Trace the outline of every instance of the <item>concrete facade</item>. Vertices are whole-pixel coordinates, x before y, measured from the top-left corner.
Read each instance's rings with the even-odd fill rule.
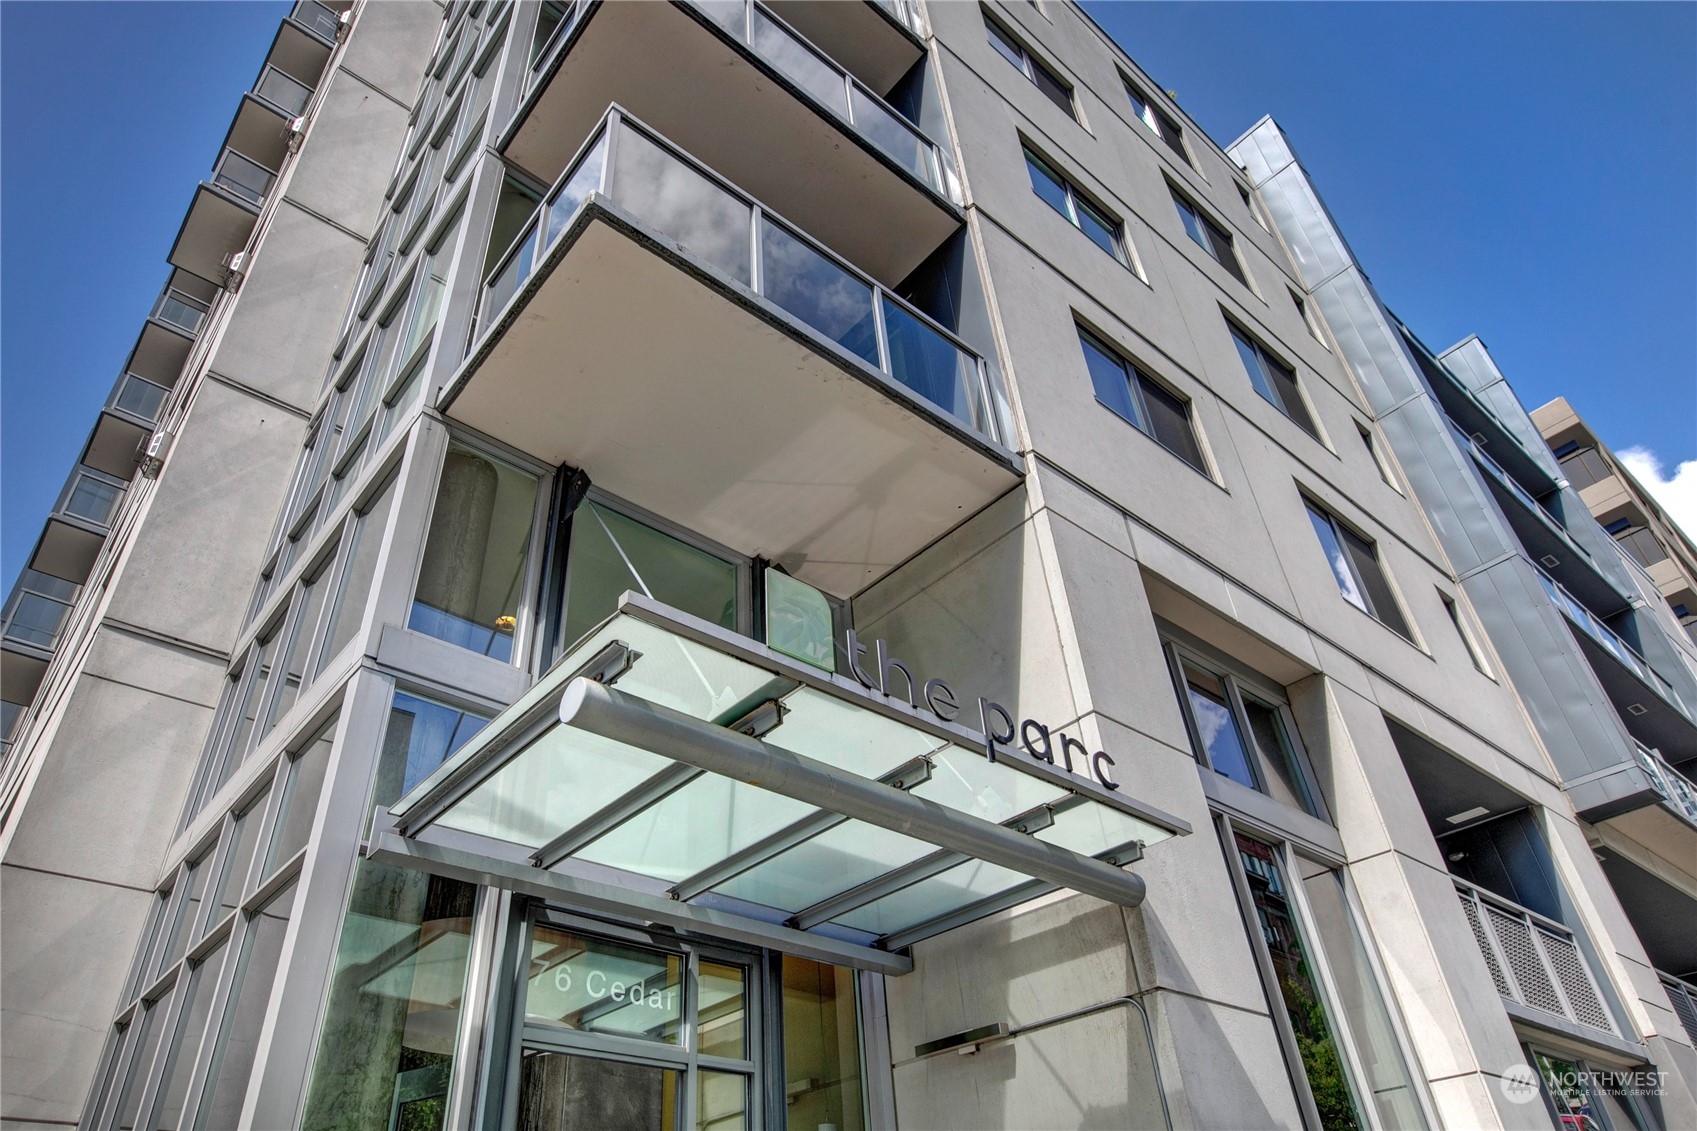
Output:
[[[1697,958],[1679,926],[1697,907],[1697,806],[1678,767],[1697,751],[1687,640],[1582,506],[1477,338],[1434,356],[1383,305],[1273,122],[1220,149],[1074,4],[860,4],[357,4],[346,18],[298,133],[160,419],[170,449],[129,488],[5,761],[4,1126],[387,1127],[676,1126],[1368,1128],[1697,1126]],[[479,762],[448,760],[486,718],[478,757],[523,757],[582,628],[646,602],[679,610],[694,644],[799,658],[774,613],[798,586],[836,644],[803,692],[836,700],[844,766],[866,711],[844,628],[910,667],[908,720],[928,677],[995,704],[1074,740],[1072,797],[1030,810],[1043,823],[1114,792],[1178,835],[1135,846],[1144,899],[1115,904],[1050,883],[1036,851],[1027,870],[937,856],[980,887],[895,930],[808,912],[861,890],[819,875],[797,910],[688,888],[693,873],[598,863],[597,838],[673,796],[651,784],[613,795],[558,863],[518,838],[420,828],[418,804],[467,805]],[[675,428],[693,367],[787,400],[795,435],[889,435],[888,413],[912,414],[948,463],[900,449],[832,454],[823,472],[783,436]],[[543,941],[565,931],[576,963],[672,954],[680,1029],[598,1028],[596,1008],[557,1017],[523,1004],[573,984]],[[932,523],[906,560],[809,561],[792,534],[828,491],[850,493],[872,533],[930,514],[889,484],[980,500]],[[562,463],[502,441],[530,414],[563,419],[591,396],[677,444],[597,437],[599,457]],[[654,357],[710,307],[725,331],[699,335],[676,373],[621,370],[621,348]],[[521,793],[522,811],[548,812],[621,772],[592,744],[583,777]],[[747,493],[723,447],[755,466],[763,507],[739,524],[676,500]],[[622,497],[604,486],[643,457],[704,490]],[[687,100],[620,51],[712,60]],[[918,821],[886,895],[923,882],[935,830]],[[620,297],[606,326],[565,326],[580,284]],[[743,731],[788,750],[804,695],[784,709]],[[625,692],[667,661],[653,644],[602,679]],[[511,351],[558,372],[504,401]],[[875,237],[882,220],[916,234],[901,278]],[[835,196],[852,176],[888,211],[855,218]],[[718,130],[726,108],[794,125]],[[678,823],[699,841],[723,812],[707,806]],[[826,211],[840,247],[788,219]],[[629,893],[626,911],[586,894],[609,882]],[[571,1084],[591,1064],[625,1083]],[[1651,1072],[1654,1096],[1621,1094]]]

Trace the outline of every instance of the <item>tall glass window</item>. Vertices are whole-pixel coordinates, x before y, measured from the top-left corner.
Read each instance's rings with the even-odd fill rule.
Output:
[[[454,753],[488,721],[487,717],[406,692],[397,690],[394,695],[381,750],[372,801],[377,808],[386,808],[408,793]]]
[[[854,972],[846,967],[831,966],[788,955],[782,957],[784,1072],[787,1088],[789,1126],[797,1128],[835,1127],[840,1131],[861,1131],[866,1126],[862,1098],[862,1077]]]
[[[585,501],[573,515],[566,576],[565,616],[559,644],[566,649],[616,610],[618,598],[627,590],[635,591],[729,629],[737,628],[738,571],[735,565],[596,502]]]
[[[358,866],[338,948],[336,965],[301,1125],[307,1131],[368,1127],[436,1131],[444,1127],[446,1099],[455,1059],[455,1041],[469,953],[476,887],[462,882],[362,861]]]
[[[536,477],[456,442],[450,446],[441,476],[408,627],[490,657],[510,662],[523,593],[537,489]]]

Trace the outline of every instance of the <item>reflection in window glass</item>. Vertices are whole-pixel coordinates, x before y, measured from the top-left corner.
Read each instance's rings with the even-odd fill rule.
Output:
[[[115,1124],[118,1131],[134,1131],[137,1125],[142,1092],[151,1075],[151,1068],[159,1048],[172,995],[168,993],[146,1008],[139,1030],[139,1040],[117,1108]]]
[[[1265,776],[1266,792],[1278,800],[1311,813],[1317,812],[1298,763],[1298,757],[1277,708],[1245,694],[1241,696],[1249,731],[1260,754],[1260,764]]]
[[[846,967],[826,965],[786,954],[782,959],[782,1023],[784,1050],[783,1077],[789,1084],[788,1126],[811,1128],[830,1125],[842,1131],[863,1131],[866,1125],[861,1099],[861,1072],[854,972]]]
[[[1222,681],[1213,674],[1188,663],[1182,664],[1191,715],[1210,764],[1215,771],[1249,788],[1257,788],[1255,776],[1250,766],[1247,749]]]
[[[1235,842],[1248,887],[1261,941],[1270,960],[1278,991],[1294,1034],[1308,1084],[1325,1131],[1353,1131],[1362,1127],[1337,1041],[1323,1002],[1306,943],[1300,932],[1282,868],[1272,848],[1238,834]]]
[[[237,817],[220,888],[220,905],[214,916],[218,917],[238,907],[246,890],[248,877],[251,867],[266,806],[267,796],[262,795]]]
[[[535,477],[464,446],[452,444],[445,459],[408,627],[491,658],[509,662],[521,603],[537,488]]]
[[[293,757],[288,770],[287,784],[271,845],[261,876],[268,876],[306,845],[316,812],[334,740],[337,719],[333,716],[309,743]]]
[[[465,979],[476,888],[463,882],[361,861],[358,867],[337,953],[336,966],[301,1126],[305,1130],[378,1127],[440,1129],[443,1125]]]
[[[218,1033],[209,1075],[208,1091],[196,1117],[196,1131],[211,1131],[240,1126],[240,1116],[261,1029],[266,1018],[284,937],[293,909],[297,885],[293,882],[251,918],[247,935],[245,962],[238,975]]]
[[[566,612],[560,644],[567,648],[616,610],[618,598],[627,590],[643,593],[673,607],[724,627],[735,629],[737,606],[737,570],[732,564],[596,503],[584,502],[574,515],[568,554]]]
[[[697,1131],[743,1131],[747,1126],[746,1114],[749,1082],[747,1077],[739,1074],[704,1070],[697,1073]]]
[[[540,923],[533,932],[525,1009],[529,1021],[586,1032],[604,1033],[677,1044],[680,1039],[683,1004],[681,956],[605,940],[587,938]]]
[[[765,598],[766,642],[773,650],[827,671],[835,670],[833,621],[830,603],[822,592],[774,568],[764,570]]]
[[[154,1131],[179,1131],[190,1078],[210,1011],[215,983],[220,971],[227,943],[220,943],[203,961],[197,964],[189,978],[184,1018],[172,1040],[163,1069],[164,1075],[153,1123]]]
[[[161,973],[180,958],[187,950],[196,926],[215,850],[192,865],[182,881],[182,899],[175,911],[175,920],[157,966],[148,973],[149,978]]]
[[[1367,947],[1348,905],[1341,874],[1330,868],[1298,855],[1304,891],[1320,945],[1339,996],[1339,1004],[1383,1127],[1418,1129],[1427,1125],[1414,1091],[1415,1086],[1395,1032],[1390,1013],[1368,955]]]
[[[516,1128],[520,1131],[556,1131],[563,1128],[592,1128],[596,1131],[649,1131],[679,1127],[678,1072],[671,1069],[525,1048],[523,1055],[518,1092]]]
[[[373,801],[379,807],[388,807],[408,793],[454,753],[488,721],[486,717],[397,690],[394,697],[380,755]]]
[[[763,218],[761,240],[762,294],[810,327],[876,367],[879,361],[871,288],[813,248],[769,220]]]
[[[395,488],[393,479],[358,519],[348,562],[343,572],[340,589],[329,624],[328,639],[318,661],[318,672],[322,672],[328,664],[353,638],[362,622]]]
[[[702,960],[697,981],[697,1048],[702,1054],[738,1059],[748,1057],[746,1033],[745,973],[744,968]]]
[[[328,560],[305,584],[297,601],[288,653],[282,671],[282,682],[270,708],[261,735],[268,733],[293,706],[301,690],[327,586],[324,582],[329,566]]]

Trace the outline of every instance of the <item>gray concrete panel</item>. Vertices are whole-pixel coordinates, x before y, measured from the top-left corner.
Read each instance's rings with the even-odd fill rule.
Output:
[[[407,132],[408,109],[361,80],[364,74],[340,69],[330,75],[300,154],[286,184],[285,199],[332,221],[361,239],[368,239],[376,227],[387,185]],[[389,9],[425,8],[424,4],[388,3],[367,6],[361,19],[384,20]],[[339,317],[346,309],[348,291],[343,290],[335,313]],[[356,40],[349,53],[367,51],[361,40]],[[326,335],[314,335],[314,340],[333,337],[336,326]],[[410,89],[403,100],[410,102],[413,93]]]

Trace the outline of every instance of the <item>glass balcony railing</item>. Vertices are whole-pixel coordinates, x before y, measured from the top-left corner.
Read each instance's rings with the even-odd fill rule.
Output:
[[[93,472],[84,470],[77,474],[65,496],[60,510],[64,513],[98,526],[108,525],[125,491],[124,484],[111,481]]]
[[[1591,970],[1571,931],[1563,925],[1456,878],[1457,893],[1472,932],[1499,993],[1505,999],[1610,1034],[1618,1032]]]
[[[304,110],[312,94],[312,88],[273,66],[266,65],[252,93],[291,117],[299,116]]]
[[[291,14],[291,19],[307,28],[322,38],[332,43],[337,40],[340,27],[340,16],[338,12],[315,0],[298,0]]]
[[[191,336],[196,335],[210,307],[207,303],[184,292],[168,286],[159,296],[149,317],[174,327]]]
[[[1635,742],[1635,753],[1640,764],[1661,796],[1691,824],[1697,825],[1697,785],[1665,761],[1658,752]]]
[[[923,37],[924,31],[917,3],[913,0],[872,0],[875,6],[886,12],[900,24],[916,35]]]
[[[146,380],[132,373],[125,373],[111,402],[112,406],[133,417],[151,424],[157,421],[160,408],[168,392],[165,387]]]
[[[472,342],[486,333],[565,230],[571,218],[592,193],[601,195],[710,265],[719,274],[771,303],[822,337],[987,438],[999,441],[985,361],[938,324],[792,227],[616,107],[568,167],[484,283]]]
[[[214,170],[213,183],[256,205],[261,203],[275,181],[275,173],[232,149],[225,149]]]
[[[566,40],[590,6],[589,0],[569,0],[565,3],[544,3],[540,11],[530,61],[530,68],[526,75],[521,96],[527,95],[550,66]]]
[[[770,12],[759,0],[689,0],[690,5],[742,44],[903,169],[941,195],[960,202],[940,148],[868,88]]]
[[[46,650],[53,648],[70,612],[77,588],[73,583],[26,568],[22,572],[12,598],[7,604],[0,634],[7,640]]]
[[[1547,593],[1568,619],[1613,656],[1685,718],[1690,719],[1690,713],[1672,685],[1653,668],[1637,650],[1542,570],[1538,569],[1538,575]]]

